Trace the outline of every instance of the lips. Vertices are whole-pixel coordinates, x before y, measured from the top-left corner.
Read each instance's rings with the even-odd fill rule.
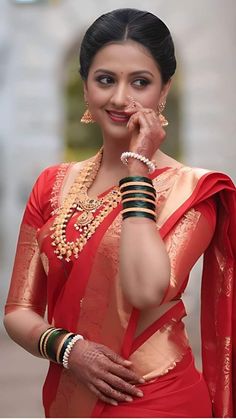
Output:
[[[115,111],[111,110],[107,110],[107,113],[112,121],[125,124],[129,121],[130,115],[126,115],[128,114],[124,112]]]

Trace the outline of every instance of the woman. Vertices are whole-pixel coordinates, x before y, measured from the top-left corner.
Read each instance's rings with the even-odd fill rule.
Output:
[[[235,410],[235,394],[233,388],[233,347],[235,351],[235,307],[235,291],[233,286],[236,249],[232,237],[236,230],[235,220],[228,219],[236,207],[235,189],[230,179],[224,174],[186,167],[160,151],[159,147],[165,137],[166,120],[162,114],[176,66],[173,43],[169,30],[161,20],[150,13],[131,9],[119,9],[99,17],[87,31],[82,43],[80,57],[80,71],[84,84],[84,94],[88,107],[81,122],[98,122],[103,134],[103,148],[98,154],[87,161],[50,167],[40,175],[31,193],[22,222],[12,280],[6,307],[5,326],[10,336],[32,354],[47,358],[51,361],[43,392],[46,417],[212,417],[233,417]],[[186,314],[181,297],[186,287],[191,269],[202,253],[205,253],[202,288],[202,320],[203,374],[197,371],[182,319]],[[48,312],[46,321],[44,317],[46,305]]]

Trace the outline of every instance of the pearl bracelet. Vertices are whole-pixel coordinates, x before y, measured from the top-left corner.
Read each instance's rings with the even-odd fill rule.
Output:
[[[82,340],[84,339],[82,335],[78,335],[77,333],[71,340],[67,346],[64,353],[62,363],[64,368],[68,369],[69,367],[68,363],[69,359],[69,356],[73,347],[78,340]]]
[[[147,158],[143,156],[140,154],[133,152],[123,152],[120,158],[123,164],[127,165],[128,164],[128,160],[129,158],[133,158],[138,160],[145,164],[148,168],[149,173],[153,173],[155,171],[156,167],[155,163],[151,161]]]

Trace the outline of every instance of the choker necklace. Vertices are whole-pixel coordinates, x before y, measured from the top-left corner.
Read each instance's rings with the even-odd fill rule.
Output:
[[[92,184],[95,179],[101,164],[103,153],[102,148],[80,171],[72,185],[62,204],[58,209],[56,217],[51,228],[53,232],[51,236],[52,240],[52,244],[55,248],[54,252],[60,260],[64,258],[69,263],[73,256],[77,259],[90,237],[94,234],[96,230],[108,214],[120,204],[121,196],[120,191],[118,186],[114,187],[110,192],[103,197],[99,198],[90,198],[87,193]],[[75,241],[68,241],[66,235],[67,225],[76,212],[78,212],[78,216],[74,225],[75,230],[79,233]]]

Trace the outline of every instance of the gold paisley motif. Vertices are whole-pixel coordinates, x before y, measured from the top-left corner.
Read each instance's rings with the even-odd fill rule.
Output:
[[[184,249],[187,245],[191,239],[192,232],[194,231],[201,215],[201,213],[192,208],[184,215],[174,230],[173,234],[170,235],[166,243],[167,251],[169,255],[171,264],[171,268],[170,287],[175,288],[177,284],[178,278],[176,278],[175,273],[176,272],[177,256],[181,250],[184,251]]]
[[[222,417],[226,418],[231,416],[229,415],[228,408],[230,403],[229,403],[231,396],[231,388],[230,390],[231,385],[231,381],[232,363],[231,359],[232,357],[232,339],[230,336],[226,336],[222,338],[220,344],[222,348],[222,358],[223,366],[222,370],[223,378],[222,399],[222,404],[223,412]]]
[[[221,280],[218,289],[218,294],[223,294],[228,297],[232,296],[233,278],[233,270],[232,261],[228,259],[221,253],[217,247],[215,249],[215,254],[219,269],[221,273]]]
[[[17,251],[13,270],[11,284],[6,305],[6,312],[9,312],[17,306],[27,308],[31,308],[39,313],[43,315],[46,307],[46,289],[45,285],[46,277],[40,256],[38,244],[36,238],[37,230],[34,228],[26,224],[22,224],[20,231],[17,247]]]
[[[183,357],[186,353],[189,347],[189,342],[183,322],[179,319],[172,318],[171,320],[158,330],[143,343],[130,357],[130,358],[136,371],[148,381],[152,380],[167,373],[175,367],[177,363],[181,361]]]
[[[72,163],[61,163],[57,171],[55,181],[54,181],[51,193],[50,201],[52,209],[52,215],[56,213],[58,208],[58,205],[59,195],[65,176],[67,171],[69,167]]]
[[[40,255],[41,259],[46,275],[48,275],[49,271],[49,262],[48,258],[45,253],[41,253]]]

